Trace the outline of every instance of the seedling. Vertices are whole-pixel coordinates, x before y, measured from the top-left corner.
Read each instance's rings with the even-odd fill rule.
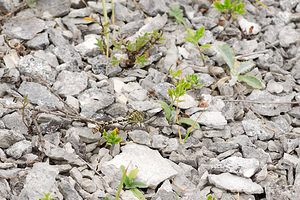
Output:
[[[144,68],[144,65],[148,56],[148,51],[156,44],[158,44],[163,43],[164,39],[162,36],[163,32],[157,32],[157,30],[155,30],[151,33],[146,33],[137,37],[136,41],[132,43],[132,42],[128,40],[125,43],[123,40],[116,42],[118,41],[113,41],[114,49],[120,50],[128,55],[128,59],[124,60],[123,58],[119,59],[115,57],[113,57],[112,63],[113,65],[118,64],[122,62],[126,63],[127,66],[132,66],[135,64],[141,64]]]
[[[219,11],[224,12],[228,15],[230,15],[234,17],[235,19],[237,16],[238,15],[242,15],[244,14],[246,10],[244,8],[244,2],[243,4],[242,0],[224,0],[224,4],[220,3],[220,1],[216,1],[214,4],[215,8]]]
[[[50,192],[48,193],[43,192],[45,196],[45,198],[41,198],[38,200],[54,200],[57,198],[52,198],[48,197],[52,194]]]
[[[25,1],[27,4],[29,8],[35,8],[36,6],[36,2],[31,0],[25,0]]]
[[[187,90],[192,89],[196,87],[200,87],[204,85],[202,84],[198,84],[200,80],[198,79],[197,75],[193,74],[191,75],[187,74],[186,78],[182,78],[182,77],[177,81],[175,78],[180,75],[182,76],[182,70],[178,70],[174,72],[170,69],[170,73],[175,81],[175,87],[171,88],[168,88],[168,93],[171,99],[171,103],[169,106],[166,102],[159,100],[156,102],[160,103],[165,112],[165,116],[168,121],[170,121],[172,116],[172,110],[175,110],[174,104],[177,103],[176,110],[176,115],[177,123],[180,124],[186,124],[191,126],[184,140],[184,144],[192,128],[199,129],[200,127],[198,123],[197,123],[193,120],[189,118],[178,118],[178,102],[182,102],[183,101],[179,98],[185,94]],[[181,143],[181,135],[179,130],[179,135],[180,141]],[[174,120],[173,123],[175,122]]]
[[[169,13],[170,16],[175,18],[176,22],[176,23],[180,24],[180,23],[184,24],[187,29],[186,23],[183,17],[183,11],[181,10],[179,5],[177,4],[173,4],[175,5],[172,5],[170,10]]]
[[[240,75],[244,73],[245,73],[251,69],[255,65],[254,63],[250,61],[240,62],[236,60],[233,50],[226,44],[222,44],[224,45],[218,45],[216,46],[218,51],[221,55],[224,60],[229,67],[230,71],[231,79],[229,82],[230,86],[234,85],[239,81],[247,83],[250,86],[257,89],[262,89],[263,87],[261,81],[254,76],[248,75]]]
[[[198,41],[204,34],[205,29],[203,26],[195,32],[192,30],[188,28],[187,29],[187,35],[189,35],[185,38],[186,40],[187,41],[195,45],[198,50],[200,54],[200,56],[203,62],[204,67],[205,65],[205,56],[203,54],[203,49],[207,49],[207,48],[211,47],[211,44],[207,44],[200,46],[199,47]]]
[[[211,196],[213,195],[208,195],[207,198],[207,200],[217,200]]]
[[[112,146],[113,142],[115,144],[121,143],[119,142],[123,139],[122,138],[118,136],[118,130],[117,128],[115,129],[108,135],[106,131],[105,130],[104,128],[103,137],[106,141],[107,140],[106,144]]]
[[[141,182],[135,181],[132,180],[135,179],[138,172],[138,168],[134,169],[130,171],[128,176],[127,177],[128,166],[125,170],[125,166],[123,165],[122,164],[120,168],[123,174],[118,189],[116,200],[120,199],[119,198],[120,193],[124,185],[125,185],[125,189],[129,189],[137,198],[141,200],[145,200],[145,198],[143,195],[137,188],[147,188],[147,185]]]

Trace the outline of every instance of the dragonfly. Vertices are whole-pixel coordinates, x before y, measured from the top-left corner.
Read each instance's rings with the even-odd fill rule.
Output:
[[[92,129],[92,133],[94,134],[100,131],[105,130],[103,129],[109,125],[117,123],[127,122],[129,124],[137,124],[141,122],[143,122],[149,119],[149,117],[148,113],[142,111],[138,111],[136,110],[134,111],[129,113],[128,117],[126,118],[116,120],[101,122],[98,123],[97,126]]]

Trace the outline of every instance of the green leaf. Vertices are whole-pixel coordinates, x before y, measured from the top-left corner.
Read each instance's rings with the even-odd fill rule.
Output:
[[[206,44],[199,47],[202,49],[206,49],[211,47],[213,45],[209,44]]]
[[[246,83],[250,86],[257,89],[261,89],[263,88],[262,84],[260,80],[253,76],[247,75],[240,75],[242,76],[238,76],[238,78],[239,80],[244,82]]]
[[[130,180],[131,183],[133,178],[134,179],[136,176],[139,170],[138,169],[138,168],[131,170],[128,176]]]
[[[140,200],[145,200],[145,198],[141,192],[137,189],[135,188],[130,189],[130,191]]]
[[[104,200],[109,200],[109,197],[107,196],[105,196]]]
[[[130,185],[126,185],[126,189],[137,188],[145,188],[149,187],[145,184],[141,182],[135,181],[133,182],[131,182]]]
[[[163,101],[159,100],[156,102],[160,103],[165,112],[165,116],[168,121],[170,121],[171,115],[171,110],[168,104]]]
[[[183,11],[181,10],[179,5],[177,4],[173,5],[172,5],[170,10],[169,13],[170,16],[175,18],[176,19],[176,23],[179,23],[177,24],[181,23],[185,24],[185,21],[183,17]]]
[[[244,61],[246,62],[241,62],[239,66],[238,66],[236,70],[238,75],[244,73],[245,73],[251,69],[255,64],[253,62],[249,61]]]
[[[224,0],[224,7],[228,9],[230,8],[230,0]]]
[[[223,5],[219,2],[215,2],[214,4],[215,8],[219,11],[222,11],[223,9]]]
[[[131,184],[131,181],[127,175],[126,176],[124,180],[125,187],[126,186]]]
[[[204,32],[205,30],[203,26],[199,29],[197,31],[196,29],[195,37],[194,37],[197,42],[202,36],[203,38]]]
[[[181,118],[180,120],[179,118],[179,123],[187,124],[188,125],[192,126],[193,125],[195,121],[190,118]],[[198,123],[196,122],[193,128],[198,129],[200,129],[200,127]]]
[[[212,200],[212,196],[210,194],[208,197],[207,195],[207,200]]]
[[[224,45],[217,45],[216,47],[218,51],[222,57],[229,67],[231,72],[234,70],[235,59],[235,55],[233,51],[227,44],[222,44]]]

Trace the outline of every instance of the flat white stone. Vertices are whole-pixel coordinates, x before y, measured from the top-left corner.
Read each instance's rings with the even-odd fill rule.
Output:
[[[177,172],[167,160],[161,156],[157,150],[153,150],[146,146],[136,144],[132,143],[133,144],[128,144],[122,148],[122,153],[116,156],[111,160],[107,162],[103,163],[101,171],[104,174],[109,177],[119,177],[121,176],[120,166],[123,165],[126,167],[129,165],[128,174],[131,169],[138,168],[139,172],[137,174],[135,181],[140,181],[146,184],[151,188],[155,189],[157,185],[167,179],[177,174]],[[115,178],[117,182],[120,179]]]

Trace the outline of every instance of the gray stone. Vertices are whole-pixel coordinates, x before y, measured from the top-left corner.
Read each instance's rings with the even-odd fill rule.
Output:
[[[45,32],[43,33],[38,35],[32,39],[27,42],[26,45],[27,46],[30,48],[35,49],[44,49],[49,46],[48,34]]]
[[[146,101],[132,101],[128,103],[130,106],[131,107],[135,110],[143,111],[147,111],[147,110],[160,108],[161,111],[161,104],[158,103],[152,100],[148,100]]]
[[[252,39],[254,40],[244,40],[240,41],[238,40],[234,43],[232,47],[235,53],[238,54],[246,54],[253,53],[258,47],[258,41],[257,43],[256,39]]]
[[[53,49],[53,53],[61,60],[65,63],[69,63],[74,65],[77,66],[81,66],[83,65],[80,54],[77,52],[76,51],[74,47],[70,45],[62,45],[58,46]]]
[[[197,122],[202,125],[206,125],[205,126],[217,129],[224,129],[224,128],[227,123],[226,119],[225,118],[222,114],[221,112],[216,112],[212,111],[212,112],[207,111],[203,113],[202,113],[200,117],[198,118]],[[194,120],[196,120],[200,113],[194,113],[190,118]]]
[[[271,163],[271,159],[269,154],[268,154],[263,150],[260,148],[251,147],[247,146],[242,146],[242,151],[243,157],[248,158],[253,158],[257,159],[260,163],[260,167],[263,167],[265,164],[270,163]]]
[[[298,157],[285,153],[284,153],[283,157],[282,162],[295,168],[300,162],[300,159]]]
[[[293,200],[300,199],[300,190],[298,185],[290,186],[291,185],[286,185],[275,183],[271,183],[265,187],[266,199],[289,199]]]
[[[91,13],[91,8],[87,7],[84,8],[71,10],[71,11],[68,15],[68,17],[74,18],[79,17],[89,17]]]
[[[121,35],[126,34],[131,35],[138,31],[144,24],[144,20],[140,20],[136,21],[132,21],[128,23],[123,26],[120,27],[120,33]]]
[[[110,105],[114,102],[114,99],[112,95],[105,92],[105,91],[98,89],[97,89],[92,88],[85,91],[81,94],[80,94],[78,98],[80,102],[81,112],[81,114],[87,117],[91,117],[94,113]]]
[[[108,109],[107,108],[105,112],[110,115],[114,118],[121,117],[119,116],[124,117],[126,117],[128,109],[125,104],[119,103],[116,103],[112,104]]]
[[[168,144],[166,148],[164,149],[163,150],[164,153],[170,153],[177,150],[179,146],[179,142],[178,138],[171,138],[168,140]]]
[[[79,136],[81,141],[87,143],[97,142],[101,137],[101,135],[99,134],[92,134],[91,129],[84,127],[73,127],[69,129],[68,129],[66,133],[68,135],[72,135]]]
[[[15,68],[17,65],[20,59],[20,57],[15,49],[11,49],[13,50],[8,51],[8,54],[4,55],[3,60],[6,67],[7,68]]]
[[[18,65],[19,72],[27,76],[34,76],[37,74],[41,76],[42,78],[48,82],[53,83],[57,74],[55,70],[51,68],[51,67],[46,61],[39,58],[33,57],[32,55],[28,55],[21,58]]]
[[[62,196],[59,191],[56,184],[56,180],[55,179],[59,172],[55,166],[51,166],[47,163],[35,163],[32,168],[29,172],[27,176],[25,181],[24,186],[19,196],[21,198],[25,198],[31,200],[35,200],[40,198],[44,195],[41,191],[46,191],[56,195],[56,198],[62,198]]]
[[[171,84],[166,82],[162,82],[164,83],[161,83],[154,85],[153,89],[155,94],[158,98],[159,99],[165,101],[167,102],[165,103],[170,103],[171,101],[171,100],[168,94],[168,88],[170,88],[175,87]]]
[[[290,105],[288,104],[251,104],[251,109],[255,112],[265,116],[273,116],[280,115],[280,113],[284,113],[290,111],[291,109]],[[283,96],[276,96],[269,93],[265,91],[255,90],[247,97],[247,100],[263,102],[291,102],[295,95],[295,93],[293,93]]]
[[[273,93],[278,94],[282,92],[284,88],[283,89],[283,85],[279,83],[274,81],[275,80],[270,80],[267,85],[267,89],[266,87],[267,91],[270,91],[268,92]]]
[[[44,11],[43,13],[43,17],[46,18],[51,19],[49,18],[61,17],[66,15],[70,12],[70,8],[71,4],[70,1],[64,0],[63,1],[57,0],[49,1],[45,0],[41,0],[37,2],[36,7]]]
[[[267,165],[264,165],[262,169],[255,175],[255,181],[259,183],[260,182],[266,179],[268,174]]]
[[[299,39],[300,35],[299,31],[296,30],[290,26],[284,26],[286,27],[282,27],[280,32],[279,33],[279,37],[280,45],[283,47],[289,47],[289,45],[293,44]]]
[[[197,28],[195,29],[200,29],[203,25],[205,28],[205,30],[210,30],[215,27],[217,26],[217,19],[211,18],[204,16],[200,16],[198,17],[194,17],[192,20],[192,24]]]
[[[222,189],[228,190],[232,192],[236,192],[250,194],[260,194],[264,192],[263,188],[259,185],[253,182],[252,181],[251,179],[247,178],[238,177],[238,176],[230,174],[231,173],[223,173],[219,175],[209,175],[208,178],[209,182],[214,185]]]
[[[11,189],[8,182],[6,181],[8,180],[2,179],[0,181],[0,189],[1,187],[0,192],[0,198],[3,199],[10,199],[10,193]]]
[[[258,34],[261,30],[261,26],[259,24],[247,21],[245,18],[241,17],[239,17],[238,20],[239,25],[241,29],[245,34],[250,35],[254,35]],[[249,31],[252,30],[251,32]]]
[[[32,104],[36,104],[43,108],[47,107],[48,108],[62,108],[63,105],[56,96],[49,91],[46,87],[34,82],[22,82],[22,83],[17,91],[23,95],[27,94],[28,96],[28,102],[29,100]]]
[[[151,149],[145,146],[139,145],[133,143],[125,145],[122,149],[122,153],[116,156],[110,161],[104,163],[101,170],[103,174],[109,177],[113,177],[117,174],[121,175],[120,168],[121,164],[125,166],[130,165],[129,171],[138,167],[139,171],[135,180],[136,181],[140,181],[146,184],[151,188],[155,188],[161,182],[177,174],[177,171],[171,166],[169,162],[160,155],[158,151],[151,150]],[[155,169],[161,169],[158,171]]]
[[[3,122],[7,128],[11,129],[12,130],[17,132],[17,134],[20,133],[26,135],[28,131],[27,127],[24,124],[22,120],[22,116],[21,114],[17,112],[13,112],[13,113],[5,115],[3,118]],[[30,119],[29,121],[25,120],[29,125],[30,123]],[[18,136],[17,138],[19,138]]]
[[[289,113],[292,117],[294,117],[298,119],[300,119],[300,108],[298,105],[297,107],[293,107]]]
[[[94,34],[84,35],[84,42],[81,43],[75,46],[76,51],[77,51],[83,56],[95,56],[100,54],[100,48],[94,44],[98,42],[97,41],[96,39],[99,39],[99,36]]]
[[[168,144],[168,142],[169,138],[165,136],[161,135],[153,135],[152,138],[152,145],[151,145],[152,147],[157,149],[161,149],[167,146]]]
[[[231,142],[216,142],[212,144],[207,148],[211,151],[218,152],[218,153],[222,153],[229,150],[233,149],[237,149],[239,146],[238,144]]]
[[[212,169],[213,172],[227,172],[231,173],[248,178],[252,177],[254,174],[258,169],[259,165],[259,161],[255,159],[249,159],[238,157],[233,156],[221,161],[221,162],[213,166]]]
[[[178,100],[183,101],[178,103],[178,107],[182,109],[187,109],[192,107],[196,107],[198,104],[198,103],[193,97],[188,94],[184,94],[184,95],[178,98],[180,99]]]
[[[59,64],[57,59],[55,55],[50,52],[42,51],[44,50],[40,50],[35,52],[34,53],[34,57],[39,58],[46,61],[51,67],[57,67]]]
[[[82,198],[75,189],[73,185],[69,182],[71,182],[70,179],[72,178],[68,177],[66,178],[61,178],[58,185],[59,190],[62,194],[64,199],[67,200],[74,200],[74,199],[78,200],[82,200]],[[72,181],[74,181],[73,179]]]
[[[133,141],[134,142],[138,144],[144,144],[148,146],[150,146],[150,138],[149,134],[145,131],[141,130],[135,130],[128,133],[129,136]]]
[[[166,4],[165,0],[141,0],[139,3],[144,12],[151,16],[157,16],[158,14],[162,14],[161,15],[165,13],[169,10]]]
[[[96,192],[97,188],[96,184],[91,180],[86,178],[83,178],[81,182],[80,183],[80,184],[84,190],[90,193],[92,193]]]
[[[133,21],[133,20],[130,15],[130,13],[131,11],[126,7],[119,3],[115,3],[115,19],[125,22],[128,22]]]
[[[6,154],[16,159],[18,159],[23,155],[27,153],[30,153],[32,151],[31,142],[26,140],[23,140],[15,143],[6,150]]]
[[[26,138],[23,135],[15,131],[8,130],[4,129],[0,129],[0,148],[7,148],[16,143],[17,142],[24,140]]]
[[[69,95],[77,95],[81,92],[87,88],[87,84],[88,78],[87,74],[84,72],[72,72],[66,71],[64,70],[58,74],[56,81],[53,86],[53,89],[57,91],[58,94],[63,96],[64,97],[68,96]]]
[[[106,56],[104,55],[99,55],[95,57],[89,57],[88,59],[88,63],[92,65],[92,70],[94,74],[106,74]],[[110,62],[110,58],[108,61],[108,70],[107,75],[110,76],[114,76],[121,72],[123,70],[117,65],[112,65]]]
[[[160,187],[157,192],[154,196],[153,198],[152,196],[152,200],[176,200],[176,195],[174,191],[173,193],[172,187],[169,180],[165,180],[167,181],[164,181],[162,185]]]
[[[176,64],[176,60],[180,59],[179,58],[179,54],[178,50],[176,46],[176,40],[175,36],[169,36],[169,38],[166,42],[166,44],[165,44],[167,49],[165,57],[163,61],[163,70],[167,72],[168,71],[171,69],[173,69],[174,71]]]
[[[102,16],[103,14],[103,8],[102,3],[98,1],[96,2],[92,1],[88,1],[87,3],[90,8],[95,12],[99,12]],[[105,7],[107,11],[107,13],[111,13],[112,9],[112,5],[111,4],[106,2],[105,5]]]
[[[261,120],[257,119],[253,120],[249,119],[250,120],[243,120],[242,123],[243,126],[246,134],[251,137],[256,137],[260,140],[267,140],[271,139],[274,135],[274,132],[269,129],[266,128],[264,124],[263,124]]]
[[[3,29],[2,34],[6,34],[8,38],[15,38],[25,40],[29,40],[35,37],[36,34],[43,31],[45,28],[46,30],[46,24],[44,20],[39,19],[35,17],[27,17],[23,18],[21,17],[17,17],[6,21],[8,22],[4,24],[2,28]]]

